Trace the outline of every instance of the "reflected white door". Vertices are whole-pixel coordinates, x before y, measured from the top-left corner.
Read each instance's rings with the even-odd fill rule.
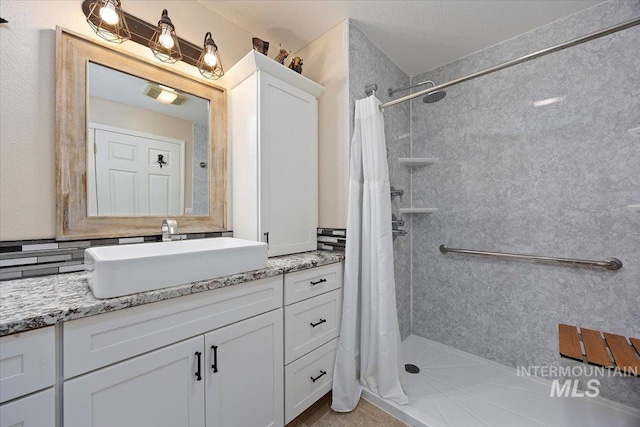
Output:
[[[184,207],[184,141],[175,140],[135,132],[117,131],[95,128],[94,135],[96,210],[98,216],[182,215]]]

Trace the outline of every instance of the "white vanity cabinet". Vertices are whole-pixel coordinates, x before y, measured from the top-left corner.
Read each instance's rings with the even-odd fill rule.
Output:
[[[29,427],[53,427],[55,423],[55,400],[53,388],[55,381],[55,336],[54,327],[48,327],[11,335],[0,338],[0,404],[0,427],[18,426]]]
[[[282,388],[283,376],[282,275],[184,297],[77,320],[65,323],[63,340],[65,375],[63,394],[65,427],[104,426],[168,427],[181,426],[282,426],[284,422]]]
[[[284,312],[285,336],[285,424],[290,422],[325,394],[331,390],[334,366],[342,312],[343,262],[291,273],[285,274],[285,305]]]
[[[225,79],[230,90],[228,99],[229,111],[229,128],[232,150],[233,223],[234,237],[267,242],[269,246],[269,256],[273,256],[315,250],[317,246],[318,167],[318,98],[324,89],[320,85],[253,50],[226,73]]]

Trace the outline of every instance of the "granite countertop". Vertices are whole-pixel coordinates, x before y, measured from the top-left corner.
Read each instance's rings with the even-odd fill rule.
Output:
[[[312,251],[298,254],[269,258],[267,268],[218,278],[190,283],[173,287],[150,291],[109,299],[96,299],[88,287],[88,273],[81,272],[7,281],[0,283],[0,336],[31,330],[67,321],[178,297],[283,274],[339,262],[344,259],[343,253],[323,251]]]

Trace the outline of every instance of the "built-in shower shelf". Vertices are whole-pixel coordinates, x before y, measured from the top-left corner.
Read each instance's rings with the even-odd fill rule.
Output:
[[[439,160],[438,158],[399,158],[399,163],[404,165],[413,166],[423,166],[436,163],[440,161]]]
[[[436,208],[417,208],[413,207],[411,208],[400,208],[399,211],[400,214],[431,214],[436,212],[439,210]]]
[[[628,205],[627,208],[635,211],[639,211],[640,213],[640,204],[630,204],[632,205]]]

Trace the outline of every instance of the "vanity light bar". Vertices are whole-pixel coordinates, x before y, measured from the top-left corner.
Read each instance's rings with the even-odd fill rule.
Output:
[[[130,40],[142,45],[148,47],[150,42],[153,38],[158,25],[151,24],[124,11],[122,11],[125,20],[129,29],[131,36]],[[202,47],[189,42],[177,36],[180,47],[182,56],[182,61],[192,66],[196,67],[202,51]],[[84,0],[82,4],[82,10],[85,17],[89,17],[91,6],[96,0]]]

